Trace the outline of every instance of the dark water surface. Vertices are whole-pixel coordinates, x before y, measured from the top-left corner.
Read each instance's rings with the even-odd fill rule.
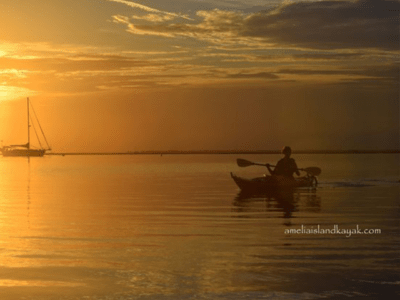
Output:
[[[288,198],[278,199],[262,196],[242,196],[229,175],[231,171],[244,177],[256,177],[267,171],[261,167],[238,168],[235,155],[126,156],[76,156],[32,158],[0,158],[0,299],[380,299],[397,299],[400,295],[400,217],[399,154],[361,154],[356,155],[303,155],[295,157],[299,167],[317,166],[321,168],[320,184],[316,191],[305,189],[296,191]],[[243,155],[244,159],[273,163],[280,159],[279,155]],[[333,229],[355,231],[358,225],[359,230],[378,229],[381,233],[365,234],[338,234]],[[309,233],[318,229],[321,233]]]

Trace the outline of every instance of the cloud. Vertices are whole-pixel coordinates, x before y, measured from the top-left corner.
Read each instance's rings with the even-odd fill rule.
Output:
[[[264,72],[261,72],[257,73],[242,73],[232,74],[226,77],[230,78],[247,79],[278,79],[280,78],[276,75],[272,73]]]
[[[128,31],[134,34],[170,37],[189,37],[217,44],[243,45],[264,47],[273,46],[279,46],[314,49],[379,49],[387,51],[399,51],[399,21],[400,1],[360,0],[358,1],[326,1],[287,3],[273,10],[249,14],[215,9],[210,11],[198,11],[196,15],[200,20],[195,24],[176,23],[152,24],[135,24],[128,18],[114,15],[114,21],[128,25]]]
[[[264,51],[249,51],[244,46],[236,51],[227,51],[212,47],[199,49],[195,47],[160,48],[156,51],[122,51],[108,47],[80,47],[76,45],[56,45],[40,43],[36,44],[8,44],[0,58],[0,85],[52,93],[72,93],[95,92],[99,90],[159,87],[214,85],[238,86],[242,84],[248,86],[252,84],[263,86],[292,81],[318,84],[325,83],[349,83],[368,85],[372,80],[376,86],[381,83],[386,87],[399,87],[399,64],[393,63],[397,60],[395,54],[391,52],[367,50],[293,51],[284,48]],[[197,36],[203,35],[205,39],[216,27],[231,27],[240,14],[211,11],[204,15],[206,21],[201,24],[182,24],[181,32],[185,32],[187,26],[195,26]],[[215,41],[224,35],[234,44],[236,37],[225,33],[213,32]],[[131,22],[128,18],[120,16],[120,22]]]
[[[365,53],[361,53],[357,52],[351,53],[329,52],[327,53],[304,53],[293,55],[294,59],[305,60],[323,61],[328,60],[326,61],[333,60],[347,60],[363,58],[364,55],[368,55]]]
[[[139,35],[150,35],[174,38],[175,37],[188,37],[216,44],[226,44],[235,45],[240,44],[248,46],[254,44],[254,38],[241,37],[238,35],[241,25],[243,25],[244,15],[239,13],[233,12],[223,11],[217,9],[210,11],[200,11],[195,14],[202,19],[198,24],[177,23],[151,24],[134,24],[131,19],[125,16],[117,15],[113,16],[113,21],[116,23],[126,24],[128,32]]]
[[[181,18],[189,20],[191,20],[190,18],[184,15],[177,14],[159,10],[144,5],[129,1],[121,0],[108,0],[106,1],[119,3],[127,5],[133,8],[136,8],[145,11],[153,13],[155,13],[167,15],[172,18]]]
[[[400,2],[396,1],[360,0],[358,1],[326,1],[293,3],[283,6],[272,12],[254,14],[245,19],[244,29],[240,35],[266,38],[275,43],[293,45],[310,48],[329,49],[362,48],[376,48],[388,50],[399,50],[399,20]]]
[[[301,66],[296,68],[283,68],[276,71],[275,74],[282,75],[288,74],[291,75],[312,76],[339,76],[341,81],[355,82],[355,78],[360,83],[374,82],[376,84],[382,84],[396,86],[398,87],[400,80],[400,63],[394,62],[380,65],[351,67],[339,67],[333,68],[331,67],[327,68],[325,67],[315,68]]]
[[[160,22],[169,21],[174,19],[174,17],[169,15],[168,15],[149,14],[148,14],[144,16],[132,16],[132,19],[143,20],[151,22]]]

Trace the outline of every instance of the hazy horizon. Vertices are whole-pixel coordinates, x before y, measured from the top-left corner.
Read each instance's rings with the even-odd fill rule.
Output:
[[[289,144],[293,149],[336,150],[360,149],[365,150],[399,149],[400,108],[399,103],[399,1],[362,0],[358,1],[210,1],[176,1],[172,3],[158,0],[140,1],[110,0],[86,1],[75,0],[29,1],[0,1],[0,23],[3,29],[0,35],[0,139],[5,145],[26,143],[26,97],[30,97],[53,152],[116,152],[178,149],[182,151],[245,149],[279,149]],[[38,147],[33,133],[32,144]]]

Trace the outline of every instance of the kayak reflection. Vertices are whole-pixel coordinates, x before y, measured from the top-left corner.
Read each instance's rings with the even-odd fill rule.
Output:
[[[280,213],[275,217],[292,218],[294,213],[299,211],[310,212],[319,212],[321,209],[321,197],[317,195],[315,189],[306,189],[286,188],[284,189],[277,189],[258,194],[253,193],[239,192],[233,201],[234,211],[240,213],[247,213],[243,216],[249,217],[250,216],[259,216],[259,213],[268,213],[267,217],[274,217],[275,213]]]

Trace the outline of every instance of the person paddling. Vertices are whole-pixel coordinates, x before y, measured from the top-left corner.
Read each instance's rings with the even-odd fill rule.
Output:
[[[285,157],[280,160],[279,160],[274,169],[274,170],[271,169],[271,165],[269,164],[266,165],[271,175],[278,175],[293,178],[293,174],[296,173],[297,176],[301,176],[296,163],[294,159],[290,158],[291,154],[291,148],[287,146],[283,148],[282,153]]]

